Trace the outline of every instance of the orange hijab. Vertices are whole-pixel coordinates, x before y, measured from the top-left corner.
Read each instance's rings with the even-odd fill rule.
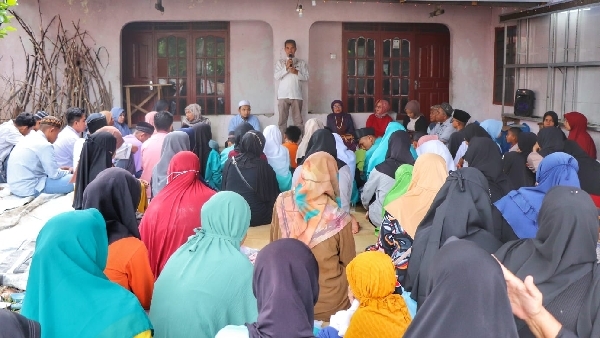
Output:
[[[385,210],[398,220],[403,229],[414,239],[417,227],[425,216],[438,192],[447,179],[448,173],[445,160],[439,155],[431,153],[427,153],[419,156],[415,163],[410,184],[406,193],[397,199],[385,206]]]
[[[301,174],[297,184],[292,190],[279,195],[275,204],[283,238],[294,238],[303,242],[311,248],[340,232],[350,221],[350,215],[341,209],[341,204],[339,188],[337,162],[331,155],[325,152],[318,152],[309,156],[303,163]]]

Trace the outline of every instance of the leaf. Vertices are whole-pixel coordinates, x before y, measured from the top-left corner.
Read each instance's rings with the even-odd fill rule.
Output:
[[[18,5],[17,0],[6,0],[6,2],[8,5],[9,6],[14,6]]]
[[[17,29],[11,26],[7,26],[3,28],[8,32],[12,32],[17,31]]]

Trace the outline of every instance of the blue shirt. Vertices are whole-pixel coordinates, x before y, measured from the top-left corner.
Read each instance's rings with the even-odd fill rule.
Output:
[[[46,182],[46,178],[57,179],[65,176],[68,172],[60,169],[56,161],[54,149],[52,145],[43,133],[39,132],[31,132],[20,142],[15,146],[8,161],[7,170],[7,182],[12,193],[21,197],[31,196],[35,195],[43,190]]]
[[[242,119],[240,115],[235,115],[230,121],[228,131],[230,132],[235,130],[235,128],[244,122],[246,122],[253,126],[254,130],[259,131],[261,131],[259,121],[257,117],[253,115],[249,115],[248,119],[245,121]]]

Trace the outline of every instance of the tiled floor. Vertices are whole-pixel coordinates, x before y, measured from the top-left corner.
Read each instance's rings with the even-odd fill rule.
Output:
[[[374,234],[374,228],[369,221],[366,220],[365,215],[365,211],[363,208],[357,207],[357,211],[353,214],[357,219],[361,227],[360,233],[354,235],[357,253],[363,252],[368,245],[374,244],[376,238]],[[270,225],[262,225],[264,226],[253,227],[249,229],[247,238],[243,245],[253,248],[260,249],[269,243],[270,233]]]

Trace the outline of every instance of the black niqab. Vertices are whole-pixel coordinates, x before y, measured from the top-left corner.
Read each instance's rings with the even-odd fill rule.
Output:
[[[503,168],[502,157],[498,146],[490,137],[473,137],[469,143],[468,149],[463,157],[468,163],[469,167],[475,168],[481,171],[487,179],[490,190],[490,196],[493,203],[508,194],[513,188],[508,178],[503,172]]]
[[[222,186],[224,189],[227,185],[228,170],[232,170],[236,171],[235,167],[230,166],[237,165],[238,169],[257,169],[257,180],[256,195],[260,201],[265,202],[275,201],[280,192],[274,171],[267,161],[261,159],[266,141],[264,135],[260,132],[253,130],[249,130],[242,138],[239,145],[239,154],[227,161],[223,170],[223,177]]]
[[[258,314],[257,322],[245,325],[248,329],[250,338],[273,337],[287,337],[304,338],[313,337],[314,313],[314,306],[317,302],[319,294],[319,268],[316,259],[308,246],[296,239],[287,238],[275,241],[264,247],[258,254],[254,268],[253,281],[253,291],[257,300]]]
[[[410,151],[411,141],[410,136],[406,131],[398,130],[391,134],[389,141],[385,160],[380,164],[375,167],[376,170],[387,175],[393,179],[395,179],[395,171],[403,164],[414,165],[414,159]]]
[[[460,239],[466,239],[474,242],[489,253],[495,252],[502,244],[494,235],[494,228],[492,216],[492,207],[489,195],[488,182],[483,174],[475,168],[467,167],[450,172],[446,182],[436,196],[429,210],[417,228],[413,244],[406,277],[405,289],[412,292],[411,297],[417,301],[418,305],[422,305],[427,293],[426,283],[429,279],[430,267],[436,254],[449,237],[455,236]]]
[[[518,146],[520,153],[524,155],[525,159],[526,159],[533,150],[533,148],[537,142],[537,136],[535,133],[529,132],[521,132],[518,137]]]
[[[514,151],[504,154],[502,161],[503,165],[503,171],[509,179],[513,188],[518,189],[522,187],[529,187],[534,186],[536,181],[535,174],[527,166],[527,157],[532,151],[534,146],[537,141],[537,137],[534,133],[528,132],[522,132],[519,136],[518,143],[519,151]]]
[[[209,142],[212,138],[211,126],[207,124],[203,123],[198,123],[191,127],[193,131],[194,135],[194,142],[190,143],[191,151],[197,155],[200,160],[200,167],[202,171],[202,177],[205,177],[207,167],[208,159],[210,155],[211,149],[209,146]]]
[[[41,327],[38,322],[28,319],[18,313],[3,309],[0,309],[0,338],[41,338]]]
[[[593,271],[594,278],[589,295],[584,302],[579,315],[577,325],[577,337],[588,337],[597,336],[600,331],[598,313],[600,296],[599,281],[596,260],[596,247],[598,240],[598,215],[597,210],[589,195],[579,188],[562,186],[558,186],[551,189],[545,196],[538,217],[539,228],[535,238],[514,241],[504,244],[494,255],[512,272],[521,279],[531,275],[536,285],[543,294],[543,301],[546,306],[551,302],[571,285]],[[596,334],[591,334],[593,329]]]
[[[95,180],[88,185],[83,195],[83,209],[95,208],[100,211],[106,223],[108,239],[109,244],[126,237],[133,237],[140,238],[136,216],[136,211],[141,198],[141,183],[136,179],[126,170],[119,168],[109,168],[98,175]]]
[[[486,337],[518,337],[517,331],[507,293],[507,286],[500,266],[489,254],[472,242],[464,240],[453,240],[443,245],[435,256],[431,265],[431,275],[427,283],[427,295],[424,302],[404,335],[405,338],[418,337],[443,337],[447,338]]]
[[[246,122],[243,122],[234,129],[234,149],[237,153],[241,152],[239,148],[243,137],[247,132],[254,129],[252,125]]]
[[[462,131],[464,136],[464,140],[470,143],[470,140],[475,137],[486,137],[491,139],[491,137],[487,132],[487,131],[477,124],[472,123],[466,126]]]
[[[597,160],[590,157],[575,141],[562,139],[564,133],[558,128],[543,128],[538,134],[538,144],[541,148],[539,154],[544,157],[555,152],[564,152],[574,157],[577,161],[579,166],[578,175],[580,182],[581,188],[588,193],[593,195],[600,196],[600,164]]]
[[[113,135],[107,132],[98,132],[88,137],[85,142],[81,154],[76,175],[75,189],[73,205],[74,210],[81,210],[83,207],[83,195],[86,188],[97,176],[101,172],[106,169],[113,167],[112,158],[116,150],[117,140]]]
[[[305,156],[298,161],[298,165],[300,165],[311,155],[315,153],[323,151],[329,154],[334,158],[335,158],[338,166],[339,171],[343,166],[347,165],[343,160],[338,159],[335,138],[330,130],[326,129],[319,129],[314,132],[309,141],[306,152]]]

